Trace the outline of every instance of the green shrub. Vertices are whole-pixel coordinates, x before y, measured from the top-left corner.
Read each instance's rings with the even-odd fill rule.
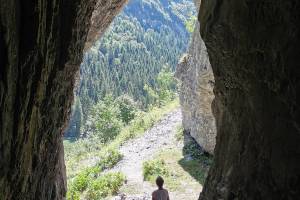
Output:
[[[150,181],[154,179],[158,176],[162,176],[166,175],[166,177],[169,173],[166,167],[164,160],[160,159],[159,160],[155,160],[147,161],[143,163],[143,172],[144,180]]]
[[[101,170],[112,168],[115,165],[122,159],[122,155],[121,154],[118,150],[110,148],[106,150],[100,155],[100,160],[97,165],[101,168]]]
[[[82,172],[77,175],[72,182],[71,187],[74,189],[72,190],[78,191],[82,191],[87,187],[89,179],[88,172],[87,174],[84,170],[84,172]]]
[[[105,97],[103,101],[99,101],[96,105],[94,105],[88,117],[87,121],[85,125],[85,131],[89,136],[101,141],[101,142],[105,143],[114,138],[120,133],[121,129],[123,126],[122,121],[119,119],[120,111],[118,106],[116,106],[111,95],[109,95]]]
[[[144,85],[144,89],[148,96],[150,105],[158,106],[160,107],[165,105],[169,102],[174,99],[176,95],[175,94],[177,82],[175,78],[174,79],[174,74],[171,70],[171,69],[168,65],[164,65],[155,80],[156,85],[152,86],[150,84],[146,84]]]
[[[178,98],[177,98],[164,107],[158,108],[154,107],[147,112],[138,111],[135,118],[130,122],[128,126],[124,127],[118,136],[113,140],[105,144],[95,138],[79,139],[78,141],[72,142],[65,140],[64,143],[66,149],[65,155],[68,174],[68,183],[72,182],[70,180],[77,175],[79,171],[87,171],[84,169],[84,165],[80,164],[83,160],[87,159],[89,156],[93,155],[100,158],[100,162],[96,166],[102,169],[109,168],[114,165],[120,160],[122,155],[116,150],[117,153],[111,150],[112,149],[118,149],[124,142],[141,134],[146,130],[151,127],[151,125],[158,121],[166,114],[178,107],[179,103]]]
[[[71,186],[72,190],[81,192],[85,190],[87,187],[89,183],[93,178],[98,176],[99,173],[100,175],[101,170],[102,169],[97,166],[95,167],[91,167],[84,170],[75,176],[71,183]]]
[[[123,184],[125,180],[125,176],[122,173],[118,172],[112,172],[105,174],[97,178],[96,180],[92,181],[87,190],[87,194],[86,195],[87,199],[92,200],[96,200],[101,199],[109,195],[110,194],[115,194]]]
[[[72,188],[69,188],[67,194],[67,200],[80,200],[80,192],[77,191]]]
[[[123,123],[127,124],[132,120],[134,119],[137,111],[137,106],[133,99],[130,96],[126,95],[122,95],[116,99],[116,103],[119,107],[120,113],[119,112],[119,117],[123,122]]]
[[[180,126],[176,127],[176,132],[175,137],[177,141],[180,141],[184,139],[184,130],[181,124]]]

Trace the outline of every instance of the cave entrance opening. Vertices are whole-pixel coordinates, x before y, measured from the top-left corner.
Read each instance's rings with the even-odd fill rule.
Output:
[[[101,39],[97,40],[85,54],[80,69],[80,78],[74,93],[75,97],[69,124],[65,132],[65,138],[64,142],[68,184],[68,199],[83,198],[98,199],[118,191],[131,195],[142,193],[149,195],[155,188],[153,183],[156,176],[161,174],[165,179],[172,199],[196,199],[202,186],[212,158],[206,155],[199,147],[197,143],[189,134],[185,134],[181,125],[181,114],[178,97],[178,80],[174,78],[175,69],[179,60],[187,50],[196,20],[196,10],[192,0],[175,2],[169,1],[162,1],[155,5],[152,1],[143,1],[131,0],[120,15],[115,18],[111,25]],[[127,184],[121,188],[126,178]],[[187,186],[186,190],[177,190]],[[183,182],[190,183],[184,186]],[[111,185],[104,188],[103,185]],[[174,175],[178,177],[174,179]]]

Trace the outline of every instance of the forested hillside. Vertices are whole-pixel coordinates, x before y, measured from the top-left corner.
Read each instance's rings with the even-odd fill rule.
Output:
[[[189,42],[190,34],[186,28],[186,22],[196,14],[192,0],[131,0],[120,15],[116,18],[101,40],[97,41],[93,47],[85,54],[80,71],[80,81],[77,89],[75,92],[75,101],[69,126],[66,132],[66,136],[78,136],[89,115],[95,104],[110,94],[114,98],[125,94],[127,98],[132,98],[138,108],[146,110],[149,105],[156,104],[159,98],[167,98],[167,89],[171,90],[175,90],[175,85],[169,80],[162,80],[171,77],[180,56],[186,51]],[[160,78],[157,77],[160,72]]]

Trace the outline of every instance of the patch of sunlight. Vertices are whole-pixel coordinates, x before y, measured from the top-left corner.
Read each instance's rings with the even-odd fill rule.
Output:
[[[67,172],[68,179],[72,178],[81,171],[88,167],[95,166],[99,161],[100,155],[104,154],[110,149],[118,149],[122,144],[128,140],[139,136],[143,134],[147,129],[151,128],[154,124],[160,120],[167,114],[175,109],[179,107],[179,101],[177,97],[174,101],[168,102],[165,106],[159,107],[153,107],[150,111],[141,113],[140,116],[135,119],[127,126],[122,129],[120,133],[115,139],[110,142],[105,144],[89,139],[83,139],[75,142],[64,140],[65,152],[65,157]]]
[[[206,159],[202,159],[196,158],[194,159],[185,157],[183,151],[178,148],[171,148],[173,149],[168,149],[161,152],[154,156],[154,160],[163,160],[164,164],[164,168],[166,168],[168,172],[168,175],[163,176],[165,183],[165,188],[169,190],[171,196],[173,196],[177,199],[176,195],[185,196],[185,199],[194,199],[198,198],[200,191],[202,191],[202,185],[203,185],[208,172],[209,166],[206,162],[202,162]],[[152,176],[149,181],[153,186],[155,186],[155,181],[156,175]]]

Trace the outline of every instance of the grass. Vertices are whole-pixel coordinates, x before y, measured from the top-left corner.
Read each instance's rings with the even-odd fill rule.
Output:
[[[196,142],[192,139],[188,139],[182,150],[177,148],[169,149],[163,151],[154,156],[154,159],[149,161],[145,162],[143,168],[144,176],[145,180],[150,181],[153,185],[155,182],[155,180],[158,175],[162,176],[164,179],[166,188],[172,192],[185,193],[190,193],[190,190],[194,191],[197,193],[199,192],[207,176],[209,168],[212,164],[212,156],[209,155],[203,152]],[[184,135],[182,127],[178,127],[177,132],[175,138],[177,140],[184,140]]]
[[[117,191],[123,183],[125,179],[124,175],[118,172],[112,173],[102,173],[103,170],[111,168],[123,158],[119,151],[119,147],[129,139],[142,135],[146,130],[150,128],[166,114],[178,107],[179,105],[178,98],[165,106],[159,108],[154,106],[149,112],[140,112],[136,118],[130,122],[130,124],[122,129],[119,135],[113,140],[108,143],[104,144],[92,138],[75,141],[68,140],[64,141],[66,166],[67,167],[68,187],[68,200],[76,200],[82,198],[83,195],[85,199],[100,199]],[[95,163],[95,157],[97,161]]]
[[[157,122],[166,114],[178,107],[179,103],[178,99],[175,99],[165,106],[159,108],[154,106],[150,111],[146,112],[141,112],[135,119],[131,121],[129,125],[123,128],[118,136],[112,141],[108,143],[104,144],[96,140],[90,139],[84,139],[73,142],[71,141],[64,141],[65,153],[65,158],[67,170],[67,175],[68,179],[72,178],[78,173],[86,167],[85,165],[80,163],[91,158],[99,158],[99,156],[104,154],[110,149],[118,149],[125,142],[130,139],[138,136],[144,133],[148,129],[150,128]]]
[[[67,195],[67,200],[78,200],[84,198],[84,199],[95,200],[102,199],[109,195],[115,194],[123,184],[125,180],[125,176],[119,172],[112,172],[104,174],[99,174],[99,169],[91,168],[88,170],[86,170],[75,177],[72,182],[69,186],[69,189]]]
[[[176,131],[175,138],[177,141],[182,141],[184,138],[184,130],[182,126],[183,125],[179,125],[176,127]]]
[[[105,174],[92,182],[91,182],[90,186],[87,191],[86,196],[87,199],[96,200],[106,197],[106,196],[116,194],[119,189],[123,184],[125,180],[125,176],[122,173],[118,172],[111,172]]]
[[[200,160],[197,159],[193,160],[187,160],[184,156],[181,150],[177,149],[169,149],[171,150],[166,150],[156,155],[154,161],[149,162],[156,162],[158,159],[164,163],[162,167],[164,171],[168,172],[166,174],[162,173],[154,173],[147,174],[145,179],[149,181],[154,185],[157,175],[161,175],[165,181],[165,186],[172,192],[176,191],[181,192],[185,192],[186,188],[200,192],[199,188],[203,185],[208,172],[209,166],[204,163]],[[162,169],[155,169],[162,166],[157,165],[154,167],[156,172],[160,172]]]
[[[128,126],[124,128],[121,132],[108,146],[108,147],[113,148],[117,148],[121,145],[128,140],[138,136],[142,134],[148,129],[150,128],[157,122],[165,115],[173,110],[179,106],[178,98],[165,106],[158,108],[159,107],[154,107],[148,112],[144,112],[142,113],[133,120],[132,120]]]
[[[86,168],[79,173],[72,179],[68,181],[68,188],[69,188],[67,196],[67,200],[73,200],[80,199],[82,195],[85,196],[85,199],[95,200],[106,196],[115,193],[122,185],[125,179],[125,176],[119,172],[103,174],[103,170],[112,168],[119,160],[121,160],[122,156],[118,150],[112,149],[108,149],[99,156],[100,159],[95,166]]]
[[[143,165],[143,172],[144,180],[150,181],[153,182],[157,176],[168,176],[169,174],[168,169],[167,171],[166,165],[163,159],[159,159],[157,160],[153,160],[144,162]]]

